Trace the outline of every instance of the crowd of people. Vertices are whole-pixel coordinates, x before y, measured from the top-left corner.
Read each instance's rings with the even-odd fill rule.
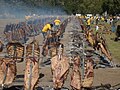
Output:
[[[117,23],[120,19],[120,16],[107,16],[109,17],[101,16],[92,16],[88,17],[84,16],[79,17],[81,18],[85,21],[87,25],[87,29],[90,30],[91,29],[91,25],[95,25],[95,30],[98,31],[99,30],[99,26],[102,25],[104,25],[106,23],[111,26],[110,31],[114,33],[116,32],[117,27]]]

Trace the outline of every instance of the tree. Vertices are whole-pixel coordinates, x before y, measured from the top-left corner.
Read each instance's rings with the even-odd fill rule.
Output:
[[[3,1],[7,2],[11,3],[9,2],[13,3],[15,1],[22,1],[28,5],[35,7],[38,7],[43,5],[46,6],[58,6],[60,3],[60,6],[64,8],[64,9],[68,14],[72,14],[73,12],[73,11],[77,13],[87,14],[88,13],[95,14],[99,13],[97,14],[101,14],[106,11],[110,14],[119,14],[120,12],[120,0],[3,0]]]

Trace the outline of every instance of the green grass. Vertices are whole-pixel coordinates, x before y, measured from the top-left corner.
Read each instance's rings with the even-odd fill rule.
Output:
[[[116,36],[113,32],[111,35],[107,34],[103,34],[101,35],[105,38],[108,50],[109,50],[112,56],[113,60],[114,62],[114,60],[120,63],[120,40],[117,42],[114,41],[114,40]],[[111,26],[108,24],[104,22],[105,23],[101,23],[98,25],[102,27],[100,28],[99,29],[100,34],[103,29],[111,30]],[[91,28],[94,32],[95,30],[95,25],[93,24],[91,24]],[[118,21],[116,25],[120,25],[120,21]]]
[[[120,62],[120,40],[117,42],[114,41],[114,40],[116,36],[113,32],[111,35],[107,34],[102,34],[106,40],[106,43],[109,50],[112,56],[113,60],[117,60],[115,61]],[[105,23],[103,24],[107,29],[111,30],[111,26],[109,24]],[[92,24],[92,29],[95,30],[95,26],[93,25]],[[118,24],[117,25],[119,24],[120,26],[120,21],[116,23]]]
[[[106,42],[110,51],[112,55],[113,61],[114,59],[120,62],[120,40],[117,42],[114,41],[114,40],[116,36],[113,32],[111,35],[105,35],[107,34],[104,35],[106,40]],[[110,25],[107,25],[108,29],[110,29]],[[120,20],[118,23],[117,21],[117,25],[120,24]]]
[[[108,48],[109,49],[113,59],[114,61],[114,59],[120,62],[120,41],[116,42],[114,41],[115,35],[114,33],[110,35],[106,35],[105,33],[104,37],[105,37]]]

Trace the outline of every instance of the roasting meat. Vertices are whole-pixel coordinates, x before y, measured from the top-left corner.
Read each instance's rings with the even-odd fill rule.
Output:
[[[51,60],[51,65],[53,77],[53,81],[54,87],[55,88],[57,89],[62,87],[67,76],[69,68],[68,58],[67,57],[62,55],[60,58],[57,54],[56,56],[54,56]]]
[[[82,82],[83,87],[91,87],[93,83],[94,72],[93,67],[93,60],[90,58],[88,58],[88,59],[85,66],[85,74],[83,84]]]
[[[37,42],[33,42],[29,44],[26,48],[27,51],[26,56],[26,66],[24,80],[24,90],[34,90],[36,85],[37,85],[39,78],[39,57],[40,53],[39,46]]]
[[[3,84],[8,85],[12,83],[15,78],[16,74],[16,63],[11,59],[7,58],[3,58],[1,59],[0,60],[0,84]]]
[[[70,84],[73,89],[74,90],[81,90],[81,74],[79,69],[80,67],[80,57],[78,56],[74,58],[73,61],[74,62],[73,65],[73,69],[71,77],[71,83]]]

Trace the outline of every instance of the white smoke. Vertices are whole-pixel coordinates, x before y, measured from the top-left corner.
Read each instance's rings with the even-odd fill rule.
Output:
[[[31,15],[35,14],[40,15],[66,15],[66,14],[62,8],[60,7],[46,6],[48,5],[44,6],[39,7],[39,8],[28,5],[26,5],[23,1],[19,0],[0,0],[0,18],[24,18],[25,15]]]

